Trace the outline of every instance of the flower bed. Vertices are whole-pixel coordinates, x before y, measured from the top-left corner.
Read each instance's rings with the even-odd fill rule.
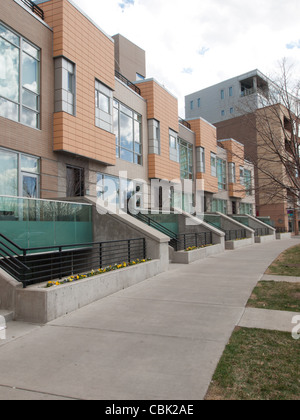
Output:
[[[189,247],[184,251],[188,252],[200,249],[206,248],[214,245],[210,244],[207,244],[209,245],[203,245],[199,247],[193,246],[194,247]]]
[[[77,282],[78,281],[99,275],[111,272],[112,271],[119,270],[127,267],[134,266],[140,264],[142,264],[146,262],[151,261],[151,259],[146,259],[141,260],[137,259],[138,260],[134,261],[128,263],[124,262],[120,264],[117,264],[109,266],[105,268],[101,268],[96,270],[97,271],[93,270],[87,274],[83,274],[73,275],[63,280],[51,281],[47,282],[46,288],[63,285],[69,283]]]

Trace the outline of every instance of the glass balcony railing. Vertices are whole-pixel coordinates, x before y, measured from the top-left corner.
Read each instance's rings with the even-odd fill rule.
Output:
[[[47,246],[66,245],[80,243],[89,243],[93,241],[92,210],[92,206],[87,204],[57,201],[4,196],[0,196],[0,232],[22,248],[49,247]]]

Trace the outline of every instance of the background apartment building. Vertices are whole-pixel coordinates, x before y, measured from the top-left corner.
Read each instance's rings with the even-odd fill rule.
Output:
[[[256,181],[254,190],[256,197],[256,214],[263,217],[270,216],[275,226],[283,230],[292,229],[293,219],[294,200],[288,196],[286,189],[279,186],[272,180],[273,176],[284,179],[286,175],[284,166],[276,153],[271,153],[271,146],[267,144],[267,140],[262,133],[268,130],[262,130],[262,120],[268,126],[269,136],[278,139],[278,147],[286,151],[289,140],[288,127],[292,127],[289,114],[283,106],[276,106],[276,100],[272,106],[276,87],[273,82],[257,70],[255,70],[194,93],[186,97],[186,115],[196,117],[204,116],[217,127],[217,136],[219,140],[226,138],[233,138],[245,146],[245,157],[254,164]],[[272,117],[272,109],[276,114],[276,118]],[[268,152],[268,163],[266,158]]]

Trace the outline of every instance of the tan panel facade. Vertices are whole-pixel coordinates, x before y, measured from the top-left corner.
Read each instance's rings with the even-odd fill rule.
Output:
[[[145,81],[137,84],[141,91],[141,96],[147,100],[147,115],[148,119],[154,119],[160,122],[160,155],[156,154],[149,154],[149,178],[155,178],[169,180],[180,179],[180,167],[179,163],[175,162],[170,159],[170,148],[169,131],[170,129],[178,133],[179,129],[178,116],[178,103],[177,99],[156,82],[153,80]]]
[[[67,152],[99,161],[111,166],[116,163],[115,144],[115,137],[113,133],[104,130],[95,126],[95,83],[96,79],[112,90],[115,86],[114,65],[114,41],[107,36],[69,2],[64,0],[51,0],[39,5],[45,12],[45,20],[53,29],[54,38],[53,45],[53,57],[63,56],[75,65],[76,73],[76,110],[74,116],[64,112],[56,113],[54,117],[54,150]]]
[[[196,147],[203,147],[205,150],[205,173],[197,172],[197,179],[204,179],[205,192],[218,193],[218,181],[216,176],[211,175],[212,171],[211,164],[211,153],[217,154],[217,137],[216,128],[204,120],[202,119],[197,119],[188,121],[190,123],[192,131],[196,132],[195,133],[196,143]]]

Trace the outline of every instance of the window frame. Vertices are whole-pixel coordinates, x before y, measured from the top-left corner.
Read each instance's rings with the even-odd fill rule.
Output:
[[[31,128],[41,130],[41,53],[41,49],[26,38],[9,27],[4,22],[0,21],[0,25],[7,31],[14,36],[18,38],[18,45],[11,40],[0,35],[0,39],[12,46],[18,49],[18,102],[2,95],[0,96],[0,100],[16,106],[16,118],[10,118],[7,116],[2,115],[1,117],[14,121]],[[30,89],[23,84],[24,80],[24,58],[28,57],[36,62],[37,66],[37,90],[35,91]],[[23,96],[26,92],[35,97],[35,107],[32,107],[25,103]],[[35,115],[36,125],[27,124],[24,118],[26,111],[34,115]],[[37,52],[35,57],[29,50],[25,50],[26,44]]]
[[[216,177],[217,177],[217,157],[216,153],[212,152],[211,153],[211,176]],[[212,163],[214,159],[215,164],[213,165]]]
[[[115,98],[113,100],[113,130],[116,137],[116,154],[117,158],[136,165],[143,166],[143,140],[142,119],[142,115],[130,108],[119,100]],[[121,117],[122,115],[132,120],[132,149],[127,148],[122,145],[121,136]],[[122,158],[122,151],[128,153],[132,153],[132,160]],[[139,130],[140,136],[137,142],[136,136],[135,126],[137,122],[139,125]],[[138,153],[136,150],[136,145],[139,145],[140,150]],[[115,127],[115,120],[117,114],[117,127]]]
[[[0,152],[2,151],[10,154],[15,156],[17,165],[16,170],[16,180],[17,184],[16,189],[17,195],[13,195],[11,196],[25,198],[23,194],[23,176],[29,176],[37,179],[37,196],[33,198],[40,198],[40,187],[41,165],[41,161],[40,157],[21,152],[20,152],[2,147],[0,147]],[[36,160],[37,164],[37,170],[35,171],[28,170],[22,169],[22,157],[30,158]]]
[[[221,191],[226,191],[227,189],[227,163],[224,159],[218,158],[217,159],[217,169],[218,185],[218,189]],[[219,170],[221,167],[221,173]]]

